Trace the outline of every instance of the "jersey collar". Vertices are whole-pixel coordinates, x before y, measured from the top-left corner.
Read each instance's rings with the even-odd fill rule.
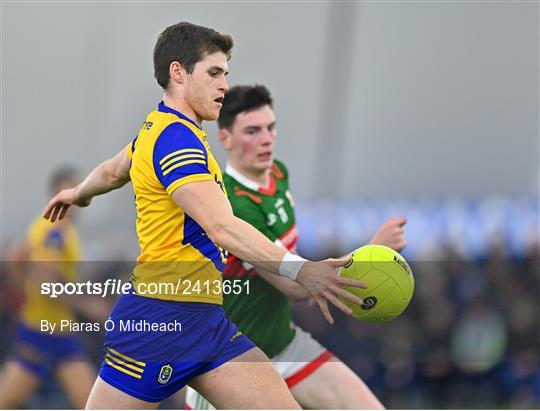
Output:
[[[163,101],[161,101],[158,106],[158,111],[160,112],[173,114],[177,116],[181,119],[188,121],[194,125],[198,128],[202,130],[202,128],[198,125],[191,119],[180,112],[172,108],[165,105]]]
[[[235,169],[228,162],[224,173],[230,176],[243,185],[251,190],[259,192],[263,194],[267,194],[271,195],[275,194],[276,189],[275,184],[274,178],[272,174],[270,174],[270,185],[266,188],[262,187],[256,182],[250,179]]]

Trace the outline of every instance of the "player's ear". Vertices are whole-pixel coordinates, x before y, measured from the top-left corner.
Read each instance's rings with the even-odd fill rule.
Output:
[[[230,132],[227,128],[220,128],[218,132],[218,137],[223,146],[225,150],[230,150],[232,147],[231,133]]]
[[[175,61],[172,61],[169,67],[169,71],[170,79],[176,82],[176,83],[183,84],[185,80],[186,74],[187,74],[183,67],[179,62]]]

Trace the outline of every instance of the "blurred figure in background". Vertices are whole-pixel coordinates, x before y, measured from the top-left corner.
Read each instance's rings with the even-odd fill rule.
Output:
[[[270,357],[297,401],[305,408],[341,409],[350,408],[382,408],[382,405],[360,378],[348,367],[306,332],[293,324],[291,301],[301,301],[309,298],[309,294],[300,286],[292,281],[255,268],[234,256],[230,256],[223,275],[226,279],[240,281],[244,288],[241,292],[224,294],[224,308],[230,317],[246,335]],[[274,158],[274,144],[276,136],[276,122],[270,93],[263,85],[233,87],[226,94],[218,122],[220,140],[228,154],[228,163],[224,177],[224,184],[235,215],[251,224],[275,243],[295,254],[298,237],[295,221],[294,204],[289,187],[288,172],[284,164]],[[370,243],[381,244],[400,250],[405,247],[403,226],[405,218],[387,220]],[[188,388],[186,400],[187,406],[194,409],[208,409],[212,406],[193,389]]]
[[[11,345],[11,351],[1,373],[0,395],[1,407],[10,409],[23,407],[41,383],[47,379],[56,377],[75,408],[83,408],[95,377],[95,372],[88,360],[78,336],[68,332],[59,331],[61,321],[76,321],[75,307],[82,305],[68,298],[60,297],[54,299],[40,293],[41,284],[45,282],[74,282],[78,280],[77,265],[81,257],[79,237],[73,222],[73,216],[71,210],[64,220],[51,223],[40,216],[32,223],[24,240],[8,249],[6,253],[7,268],[14,284],[19,283],[23,289],[24,299],[20,311],[20,318],[15,328]],[[66,167],[58,170],[51,178],[50,187],[51,195],[76,184],[74,169]],[[40,331],[43,320],[56,327],[54,333]]]

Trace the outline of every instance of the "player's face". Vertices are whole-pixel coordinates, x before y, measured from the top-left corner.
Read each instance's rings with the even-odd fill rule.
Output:
[[[195,64],[192,74],[187,74],[185,85],[185,100],[193,110],[199,122],[203,120],[212,121],[218,118],[225,92],[228,90],[226,76],[228,73],[227,56],[221,52],[216,52],[206,56],[204,59]]]
[[[229,155],[235,158],[235,164],[246,170],[256,173],[259,173],[272,167],[273,161],[273,153],[276,134],[275,126],[276,122],[273,110],[267,105],[256,110],[241,113],[236,116],[235,121],[230,132],[229,143]]]

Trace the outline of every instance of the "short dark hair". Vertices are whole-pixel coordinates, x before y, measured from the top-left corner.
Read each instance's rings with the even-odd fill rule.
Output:
[[[181,22],[164,29],[158,36],[154,50],[153,58],[154,60],[154,74],[157,81],[162,88],[166,89],[170,80],[169,69],[171,63],[175,61],[179,62],[188,73],[192,73],[194,68],[195,64],[203,59],[205,55],[220,51],[227,55],[230,59],[230,54],[234,44],[233,38],[229,35],[220,33],[212,29],[187,22]]]
[[[273,101],[269,91],[264,85],[238,85],[229,89],[225,96],[218,120],[217,119],[219,128],[226,128],[230,129],[233,125],[236,117],[239,113],[256,110],[266,105],[273,107]]]
[[[49,188],[50,192],[54,194],[58,192],[61,185],[66,181],[71,180],[75,180],[77,175],[77,171],[74,167],[70,166],[63,166],[63,167],[56,169],[52,174],[49,180]]]

